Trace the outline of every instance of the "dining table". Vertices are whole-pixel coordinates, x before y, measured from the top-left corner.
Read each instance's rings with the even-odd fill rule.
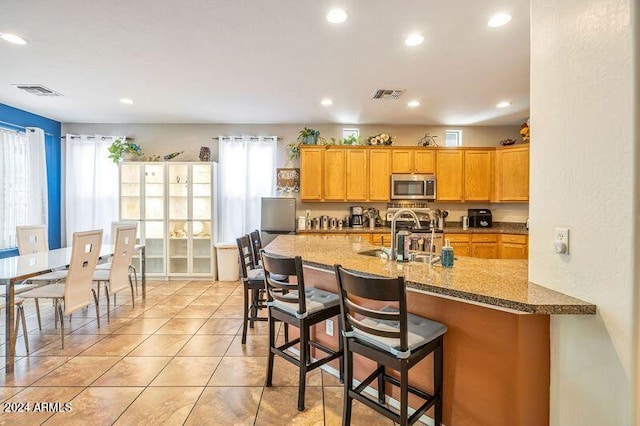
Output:
[[[14,256],[0,259],[0,285],[5,285],[5,374],[13,373],[15,360],[15,344],[16,334],[13,326],[15,306],[15,286],[30,278],[56,270],[67,268],[71,261],[72,247],[66,247],[32,254]],[[140,259],[142,298],[146,299],[146,257],[144,244],[138,244],[134,248],[140,252]],[[110,244],[102,244],[98,262],[103,263],[113,256],[115,246]]]

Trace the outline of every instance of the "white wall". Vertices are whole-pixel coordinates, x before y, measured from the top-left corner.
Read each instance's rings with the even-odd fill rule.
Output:
[[[599,307],[596,316],[554,316],[551,322],[551,425],[630,425],[631,419],[635,307],[633,266],[635,209],[633,201],[638,185],[634,174],[635,168],[633,31],[631,10],[632,0],[532,0],[531,97],[532,141],[531,145],[530,252],[529,276],[531,281],[594,303]],[[571,254],[555,255],[550,248],[554,226],[570,227]]]
[[[178,159],[197,160],[200,146],[211,147],[213,156],[217,160],[217,140],[213,140],[213,136],[246,134],[257,135],[276,135],[283,138],[279,143],[278,167],[299,167],[299,160],[289,162],[286,145],[296,140],[298,133],[304,125],[300,124],[122,124],[64,123],[62,133],[123,135],[132,136],[147,154],[163,155],[176,151],[187,151]],[[396,136],[395,145],[417,145],[418,139],[428,132],[433,135],[437,135],[436,141],[440,144],[444,143],[445,129],[463,129],[463,146],[498,146],[500,140],[508,138],[519,139],[519,126],[446,126],[384,125],[371,125],[305,124],[321,131],[321,136],[341,138],[343,127],[359,127],[363,141],[367,136],[383,132]],[[460,216],[467,214],[466,208],[493,208],[495,221],[516,222],[524,223],[528,217],[528,206],[520,204],[446,204],[434,203],[432,207],[450,210],[450,220],[460,221]],[[348,214],[349,205],[356,204],[382,209],[386,209],[386,204],[366,203],[298,203],[298,212],[304,215],[304,209],[312,209],[312,217],[326,214],[335,217],[342,217]]]

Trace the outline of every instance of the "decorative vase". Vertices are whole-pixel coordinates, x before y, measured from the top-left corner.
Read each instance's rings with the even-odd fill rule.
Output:
[[[122,161],[135,161],[137,158],[137,154],[132,152],[123,152],[122,155]]]
[[[204,146],[200,148],[199,157],[200,161],[205,162],[209,162],[211,157],[211,151],[209,147]]]
[[[305,136],[303,139],[303,144],[308,145],[317,145],[318,137],[317,135],[308,135],[310,136]]]

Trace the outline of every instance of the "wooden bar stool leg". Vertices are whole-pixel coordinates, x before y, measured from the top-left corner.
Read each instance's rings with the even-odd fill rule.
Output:
[[[257,307],[258,291],[254,289],[252,289],[250,295],[251,293],[251,302],[250,309],[249,322],[249,326],[250,328],[254,328],[254,319],[256,318],[257,314]]]
[[[304,411],[306,377],[308,353],[309,349],[308,338],[309,328],[304,320],[302,320],[300,326],[300,343],[299,347],[300,349],[299,381],[298,410],[299,411]]]
[[[243,289],[244,297],[244,308],[243,321],[243,325],[242,344],[246,344],[247,332],[249,309],[248,305],[249,303],[249,292],[246,283],[244,283],[244,291]]]
[[[347,349],[343,356],[343,360],[345,373],[344,384],[343,409],[343,413],[342,426],[350,426],[351,422],[352,400],[349,393],[351,389],[353,378],[353,363],[352,353]]]
[[[404,426],[408,425],[408,368],[407,363],[403,361],[401,365],[400,372],[400,425]]]
[[[442,399],[443,373],[443,339],[440,337],[440,343],[434,353],[434,394],[437,398],[434,413],[434,420],[435,426],[440,426],[442,421],[443,402]]]
[[[284,336],[285,342],[288,342],[289,340],[289,328],[287,323],[284,323]]]
[[[381,405],[385,403],[385,395],[386,391],[384,377],[385,371],[385,367],[379,363],[378,362],[377,367],[379,373],[378,380],[378,401]]]
[[[272,385],[273,370],[274,360],[275,355],[272,349],[276,346],[275,321],[270,314],[268,319],[269,333],[269,347],[267,367],[267,371],[265,383],[265,387],[271,387]]]

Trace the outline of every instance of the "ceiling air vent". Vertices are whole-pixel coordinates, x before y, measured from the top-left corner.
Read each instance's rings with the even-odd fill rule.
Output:
[[[374,92],[372,99],[391,100],[395,100],[399,98],[404,92],[404,90],[383,89],[379,89]]]
[[[38,96],[45,96],[52,97],[63,96],[63,95],[48,88],[42,85],[34,84],[13,84],[13,86],[21,90],[23,90],[31,94]]]

